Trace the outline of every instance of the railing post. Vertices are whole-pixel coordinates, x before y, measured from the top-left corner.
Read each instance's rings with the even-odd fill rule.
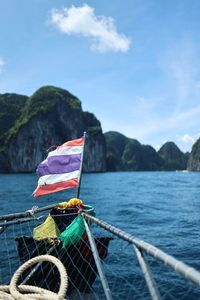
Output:
[[[154,280],[150,269],[146,260],[145,259],[143,252],[134,245],[133,244],[134,251],[135,249],[136,255],[138,260],[142,271],[144,275],[145,280],[150,294],[152,299],[155,300],[160,300],[161,298],[160,294],[157,288]]]
[[[100,259],[98,253],[94,239],[88,225],[86,221],[83,216],[83,218],[85,227],[88,237],[90,245],[94,258],[96,265],[101,281],[104,291],[105,295],[107,300],[112,300],[112,297],[111,292],[109,288],[108,283],[101,265]]]

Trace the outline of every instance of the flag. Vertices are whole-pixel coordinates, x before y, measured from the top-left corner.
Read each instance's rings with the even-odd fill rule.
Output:
[[[38,185],[34,192],[34,197],[37,197],[43,195],[52,193],[71,188],[77,187],[79,182],[80,169],[81,163],[81,155],[83,151],[84,137],[79,139],[73,140],[67,142],[62,145],[57,147],[54,151],[50,151],[46,159],[40,163],[37,169],[37,172],[39,176]]]

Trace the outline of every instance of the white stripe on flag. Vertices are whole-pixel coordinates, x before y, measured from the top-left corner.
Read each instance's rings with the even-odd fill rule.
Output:
[[[58,174],[55,174],[45,175],[39,178],[38,183],[39,187],[40,186],[47,184],[52,184],[69,180],[76,178],[80,177],[79,176],[80,171],[78,170],[68,173]]]
[[[62,147],[61,147],[53,151],[49,152],[48,157],[51,156],[67,155],[80,154],[82,153],[83,147],[84,146],[64,146]]]

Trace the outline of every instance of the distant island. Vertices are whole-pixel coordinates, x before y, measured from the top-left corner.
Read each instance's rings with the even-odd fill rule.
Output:
[[[0,173],[11,173],[34,172],[38,164],[45,158],[47,154],[46,150],[53,145],[59,145],[68,140],[82,136],[83,132],[86,131],[90,137],[86,145],[86,150],[83,168],[84,172],[126,171],[168,171],[181,170],[200,171],[200,139],[194,144],[191,153],[183,153],[174,142],[166,142],[157,152],[151,145],[144,145],[134,139],[129,138],[118,132],[111,131],[103,134],[100,121],[91,113],[83,110],[79,99],[66,90],[52,86],[44,86],[37,90],[33,95],[29,97],[12,93],[0,94]]]
[[[185,170],[187,167],[187,163],[189,155],[188,153],[184,154],[173,142],[167,142],[160,148],[158,152],[150,145],[143,145],[137,140],[128,138],[121,134],[117,132],[107,132],[105,134],[107,149],[107,169],[110,171],[160,171],[165,170],[169,171],[178,170]]]

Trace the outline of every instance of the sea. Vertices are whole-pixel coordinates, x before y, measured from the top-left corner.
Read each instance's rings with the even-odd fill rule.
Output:
[[[86,204],[92,205],[95,209],[96,216],[110,224],[115,226],[128,233],[155,246],[200,271],[200,173],[196,172],[110,172],[106,173],[97,173],[83,174],[82,178],[80,198]],[[108,276],[108,281],[114,299],[150,299],[133,247],[116,237],[110,243],[108,256],[105,260],[105,272]],[[16,212],[26,211],[34,206],[44,206],[68,200],[76,195],[76,190],[67,190],[35,199],[32,194],[37,184],[37,176],[33,174],[0,174],[0,203],[1,215]],[[200,289],[179,276],[167,266],[146,256],[151,271],[161,295],[161,299],[200,299]],[[9,260],[13,259],[9,251],[11,239],[8,233],[9,240],[7,242],[5,232],[0,245],[0,277],[1,281],[5,281],[6,275],[5,265],[12,272]],[[94,288],[99,289],[100,284],[96,283]],[[104,231],[103,235],[110,235]],[[104,299],[103,294],[99,298]]]

